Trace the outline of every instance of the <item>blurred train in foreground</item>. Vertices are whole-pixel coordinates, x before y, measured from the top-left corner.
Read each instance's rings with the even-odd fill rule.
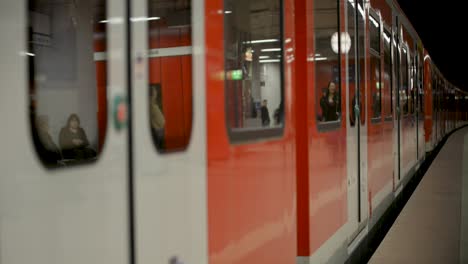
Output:
[[[180,0],[74,1],[31,0],[0,2],[1,63],[0,76],[2,81],[0,115],[2,120],[0,198],[0,263],[108,263],[169,264],[210,263],[343,263],[376,223],[430,152],[447,133],[467,123],[468,94],[450,84],[437,69],[408,20],[393,0],[220,0],[200,1]],[[74,150],[70,156],[64,157],[65,147]]]

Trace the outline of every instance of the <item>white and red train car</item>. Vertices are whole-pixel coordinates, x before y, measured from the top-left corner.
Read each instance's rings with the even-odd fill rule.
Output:
[[[123,1],[77,0],[0,1],[1,64],[0,74],[4,87],[1,91],[2,146],[0,188],[0,263],[139,263],[212,263],[342,263],[348,260],[380,219],[425,159],[447,134],[468,122],[468,93],[450,84],[433,63],[411,24],[394,0],[198,0],[129,0]]]

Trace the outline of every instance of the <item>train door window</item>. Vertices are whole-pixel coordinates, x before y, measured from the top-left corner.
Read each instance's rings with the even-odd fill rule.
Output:
[[[176,151],[182,151],[186,149],[190,141],[192,126],[192,45],[191,0],[181,1],[148,0],[148,13],[146,18],[148,25],[148,94],[150,118],[149,122],[154,145],[160,153],[168,153]]]
[[[282,135],[284,124],[283,65],[283,54],[290,51],[284,51],[282,41],[282,4],[280,0],[269,0],[260,2],[245,0],[224,0],[224,13],[225,83],[226,115],[229,137],[231,142],[235,142],[265,138],[278,137]]]
[[[366,46],[366,14],[364,2],[363,0],[358,0],[357,10],[358,8],[357,17],[357,29],[358,36],[357,40],[358,64],[359,64],[358,71],[358,75],[359,91],[358,96],[354,99],[355,101],[357,97],[357,103],[359,106],[360,112],[359,116],[361,125],[365,125],[366,119],[366,94],[365,92],[367,83],[366,76],[366,61],[367,57]]]
[[[423,57],[421,52],[420,51],[418,58],[418,92],[419,108],[419,112],[421,117],[424,117],[424,96],[423,73],[424,75],[423,66]]]
[[[348,109],[350,124],[353,128],[355,125],[356,113],[355,102],[354,98],[356,98],[357,94],[356,88],[358,87],[356,83],[356,67],[357,63],[356,59],[355,36],[355,32],[356,28],[355,24],[356,18],[355,20],[356,13],[354,1],[354,0],[347,1],[347,20],[348,18],[347,26],[348,24],[347,32],[350,37],[350,43],[351,43],[349,51],[347,54],[348,56],[348,78],[347,82],[348,86],[347,88],[349,93],[349,107]]]
[[[45,167],[52,168],[96,161],[104,143],[107,123],[106,74],[106,63],[105,59],[106,43],[106,0],[87,0],[71,2],[67,1],[39,0],[30,0],[28,4],[28,52],[24,53],[28,57],[29,67],[29,104],[31,129],[34,145],[40,160]]]
[[[316,109],[318,125],[318,130],[323,131],[337,129],[340,127],[341,113],[341,93],[339,53],[342,47],[338,44],[341,38],[347,37],[346,33],[339,36],[338,17],[338,5],[336,0],[319,0],[314,2],[314,42],[315,52],[312,56],[311,60],[315,63],[315,83]]]
[[[391,51],[391,35],[389,30],[385,29],[383,37],[384,37],[383,41],[384,51],[384,82],[383,80],[384,102],[385,100],[384,106],[386,106],[384,110],[385,115],[385,120],[392,121],[393,105],[393,99],[392,78],[392,73],[391,68],[392,70]]]
[[[377,123],[381,121],[381,110],[382,106],[381,93],[382,86],[381,81],[381,70],[380,47],[380,20],[372,15],[369,16],[370,50],[370,85],[371,107],[371,119],[372,123]]]
[[[404,116],[408,114],[408,96],[409,98],[408,91],[408,56],[406,48],[402,48],[401,59],[401,84],[400,95],[401,101],[400,99],[401,104],[401,108]]]
[[[415,106],[415,86],[416,88],[415,81],[416,81],[415,62],[414,58],[411,53],[412,52],[408,51],[409,55],[408,68],[409,66],[409,76],[408,97],[408,110],[409,114],[413,115],[414,114]]]

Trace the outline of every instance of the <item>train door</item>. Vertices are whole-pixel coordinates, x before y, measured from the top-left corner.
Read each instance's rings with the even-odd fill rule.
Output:
[[[367,194],[367,135],[366,112],[366,40],[365,7],[362,1],[357,1],[357,8],[353,1],[347,1],[347,28],[352,40],[351,49],[348,54],[347,65],[347,97],[346,104],[350,115],[347,122],[347,157],[348,163],[347,167],[348,171],[348,220],[350,225],[349,242],[353,241],[359,233],[366,225],[368,217]]]
[[[0,92],[0,117],[4,124],[2,128],[0,163],[2,177],[0,179],[1,250],[0,263],[72,263],[106,263],[129,264],[129,238],[128,152],[125,103],[125,62],[123,49],[125,28],[121,23],[105,23],[111,18],[123,18],[124,7],[121,2],[100,0],[66,1],[33,0],[29,1],[0,1],[0,32],[2,36],[0,74],[3,87]]]
[[[137,264],[154,263],[207,263],[206,150],[204,66],[203,54],[204,46],[204,5],[202,1],[129,0],[129,54],[131,82],[130,86],[131,146],[133,155],[131,159],[134,206],[135,256]]]

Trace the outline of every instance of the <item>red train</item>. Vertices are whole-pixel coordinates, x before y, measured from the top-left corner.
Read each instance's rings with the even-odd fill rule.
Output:
[[[342,263],[347,261],[397,197],[427,156],[449,132],[468,123],[468,93],[450,84],[433,63],[416,32],[394,0],[258,0],[222,0],[200,1],[181,0],[73,1],[32,0],[0,2],[2,40],[0,77],[6,85],[2,90],[0,115],[5,123],[0,141],[5,150],[0,161],[3,174],[0,180],[0,263],[212,263]]]

